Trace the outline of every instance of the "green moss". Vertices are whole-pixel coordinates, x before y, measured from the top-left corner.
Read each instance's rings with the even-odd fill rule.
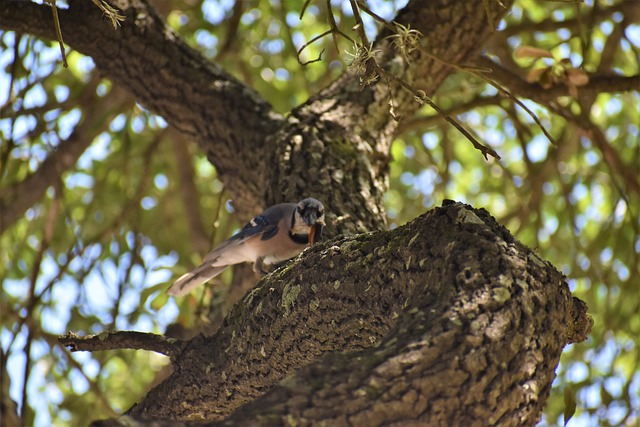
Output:
[[[283,291],[282,299],[282,303],[284,310],[284,315],[286,318],[291,311],[301,290],[300,285],[295,285],[287,284]]]

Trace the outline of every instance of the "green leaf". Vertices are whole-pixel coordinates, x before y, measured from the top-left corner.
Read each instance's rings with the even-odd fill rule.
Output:
[[[576,409],[576,401],[574,392],[567,386],[564,391],[564,425],[566,426],[569,421],[575,413]]]

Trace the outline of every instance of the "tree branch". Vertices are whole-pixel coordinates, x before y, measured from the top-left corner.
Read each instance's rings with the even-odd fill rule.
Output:
[[[508,88],[515,95],[527,98],[542,104],[546,104],[556,101],[558,97],[565,96],[570,96],[568,87],[561,84],[556,85],[548,89],[544,89],[539,85],[535,83],[528,83],[517,75],[488,58],[484,56],[480,56],[473,62],[476,66],[492,70],[489,76]],[[607,92],[611,93],[618,92],[637,91],[640,80],[640,75],[632,76],[606,75],[589,75],[589,82],[584,86],[580,86],[578,89],[579,94],[592,96],[599,93]]]
[[[81,122],[73,131],[69,137],[60,143],[59,147],[48,155],[36,172],[30,175],[20,183],[0,189],[0,235],[6,230],[17,220],[22,217],[27,210],[41,199],[49,187],[61,177],[63,173],[75,165],[76,161],[91,144],[96,136],[103,131],[106,125],[129,104],[133,102],[130,96],[120,88],[114,86],[110,93],[103,98],[98,98],[95,91],[98,81],[97,77],[93,82],[86,87],[78,102],[86,107],[83,111],[83,117]]]
[[[106,331],[99,334],[86,336],[82,337],[72,332],[58,338],[59,342],[69,348],[71,352],[82,351],[100,351],[122,349],[129,349],[153,351],[170,357],[173,360],[181,353],[187,342],[172,338],[168,338],[162,335],[132,331],[124,331],[108,332]]]
[[[395,230],[341,238],[315,246],[287,266],[268,276],[236,306],[216,335],[195,337],[175,361],[175,372],[127,413],[134,417],[187,420],[199,419],[216,420],[228,415],[244,403],[259,398],[226,421],[233,425],[283,424],[287,416],[313,424],[325,423],[364,425],[369,419],[387,423],[416,420],[425,425],[436,424],[438,419],[460,425],[479,420],[533,425],[549,393],[562,349],[568,343],[584,340],[592,327],[584,304],[573,299],[561,273],[513,238],[487,212],[451,202]],[[476,387],[477,402],[468,400],[467,386]],[[296,376],[269,392],[270,388],[298,370]]]
[[[409,117],[421,106],[410,92],[404,89],[402,82],[408,83],[428,96],[432,95],[453,70],[448,64],[462,64],[478,54],[484,42],[491,34],[491,27],[482,1],[452,2],[442,0],[429,2],[413,0],[393,20],[421,33],[420,46],[430,51],[429,56],[417,50],[413,52],[409,63],[392,45],[389,30],[384,29],[372,47],[377,50],[376,61],[381,67],[395,75],[396,79],[382,79],[361,89],[357,70],[351,67],[338,79],[303,105],[293,111],[287,122],[274,137],[276,149],[275,157],[267,163],[274,166],[268,171],[267,200],[269,204],[286,200],[295,200],[303,196],[320,197],[327,206],[340,209],[335,211],[342,221],[332,221],[336,230],[329,229],[329,234],[336,233],[350,234],[384,228],[386,219],[382,199],[387,187],[391,144],[398,131],[398,121],[390,112],[389,102],[393,103],[396,117]],[[506,9],[500,9],[491,19],[496,26]],[[349,188],[349,194],[328,190],[333,188]],[[510,6],[511,1],[502,1],[506,8]],[[470,15],[478,19],[468,19]]]
[[[236,208],[245,216],[256,212],[263,204],[264,162],[257,161],[253,153],[257,150],[268,156],[273,147],[265,142],[266,137],[274,133],[282,118],[251,89],[208,61],[178,38],[166,25],[146,0],[127,0],[118,2],[126,18],[119,29],[115,29],[103,17],[100,10],[90,2],[83,0],[70,0],[69,8],[58,13],[65,42],[83,54],[91,56],[102,73],[132,93],[140,103],[161,116],[187,136],[198,142],[216,168],[220,179],[234,195]],[[55,32],[51,22],[50,7],[22,1],[0,0],[0,28],[33,34],[40,37],[55,39]]]

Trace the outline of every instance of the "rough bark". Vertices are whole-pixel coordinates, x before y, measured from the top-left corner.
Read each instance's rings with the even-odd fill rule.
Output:
[[[435,210],[398,230],[338,238],[312,248],[295,262],[271,275],[233,309],[216,335],[195,337],[174,361],[175,372],[128,412],[130,416],[174,420],[220,420],[252,400],[226,422],[237,425],[326,423],[330,425],[400,423],[533,425],[540,415],[564,344],[585,338],[590,326],[584,305],[573,299],[559,272],[518,243],[485,212],[456,204]],[[385,225],[381,199],[385,190],[390,144],[397,127],[386,106],[391,95],[397,104],[397,113],[407,115],[419,106],[394,82],[380,81],[362,90],[352,69],[285,119],[275,114],[264,100],[180,42],[145,1],[121,1],[127,19],[119,31],[111,28],[91,2],[74,0],[69,10],[59,12],[65,40],[77,50],[91,56],[104,74],[133,93],[138,100],[202,146],[243,212],[255,211],[258,206],[285,199],[295,200],[303,195],[320,197],[331,212],[329,234],[369,231]],[[485,1],[438,0],[429,2],[413,1],[395,19],[423,32],[422,46],[445,61],[461,65],[481,49],[493,25],[511,2],[495,2],[495,11],[487,11]],[[453,69],[418,52],[410,65],[397,60],[382,37],[375,46],[381,50],[380,64],[430,95]],[[0,27],[54,38],[49,9],[32,3],[0,0]]]
[[[569,343],[584,340],[591,326],[584,304],[572,297],[561,273],[514,238],[485,211],[456,203],[437,208],[399,229],[336,239],[313,248],[289,266],[266,278],[234,308],[217,335],[196,337],[174,361],[174,373],[127,413],[132,417],[191,421],[220,419],[255,398],[225,421],[225,425],[381,425],[391,423],[422,425],[533,425],[538,419],[551,387],[562,348]]]
[[[313,196],[320,197],[333,212],[341,212],[329,232],[354,233],[380,228],[386,222],[381,198],[387,187],[387,169],[390,145],[398,125],[389,113],[388,100],[393,99],[398,115],[408,115],[420,106],[397,82],[380,80],[362,90],[352,68],[326,89],[284,119],[250,89],[207,60],[180,40],[144,0],[123,0],[117,3],[127,17],[120,28],[115,30],[90,1],[71,0],[69,9],[58,11],[65,42],[80,52],[92,57],[103,74],[131,92],[141,104],[164,117],[169,123],[200,144],[234,198],[234,205],[243,217],[256,212],[261,206]],[[483,1],[438,0],[434,2],[411,1],[395,20],[422,32],[421,44],[427,51],[447,62],[460,65],[477,53],[506,9],[502,5],[488,12]],[[427,94],[431,95],[454,69],[416,50],[409,65],[389,48],[385,32],[376,43],[380,64]],[[26,2],[0,0],[0,27],[54,39],[50,8]],[[343,188],[349,191],[331,191],[331,188]]]

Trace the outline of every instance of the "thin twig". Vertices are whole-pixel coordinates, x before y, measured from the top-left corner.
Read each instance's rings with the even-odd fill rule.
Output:
[[[96,335],[80,336],[72,332],[58,338],[59,342],[69,348],[71,352],[82,351],[99,351],[123,349],[129,349],[153,351],[170,357],[174,359],[181,353],[184,347],[189,342],[156,334],[133,331],[122,331],[108,332],[106,331]]]
[[[56,33],[57,41],[58,41],[61,53],[63,65],[64,68],[68,68],[68,64],[67,62],[63,39],[58,15],[57,6],[56,4],[57,0],[44,0],[52,7],[53,18],[53,22]]]
[[[429,98],[424,91],[418,90],[406,82],[376,64],[379,73],[386,78],[394,80],[404,88],[413,94],[415,99],[419,102],[425,103],[431,107],[447,121],[466,137],[473,145],[477,149],[482,152],[484,157],[488,160],[487,154],[499,160],[501,157],[492,149],[479,142],[476,138],[459,123],[454,118],[450,116]]]
[[[360,37],[363,46],[370,46],[370,43],[366,34],[365,28],[360,13],[358,5],[356,0],[350,0],[351,7],[353,11],[354,17],[356,24],[353,28],[353,30],[357,31]]]
[[[315,37],[308,42],[302,45],[297,52],[297,59],[299,63],[303,66],[316,62],[321,61],[322,54],[324,53],[324,48],[319,54],[318,58],[304,62],[301,61],[300,56],[304,49],[305,49],[310,45],[314,43],[318,40],[324,37],[332,32],[332,30],[328,30]]]

